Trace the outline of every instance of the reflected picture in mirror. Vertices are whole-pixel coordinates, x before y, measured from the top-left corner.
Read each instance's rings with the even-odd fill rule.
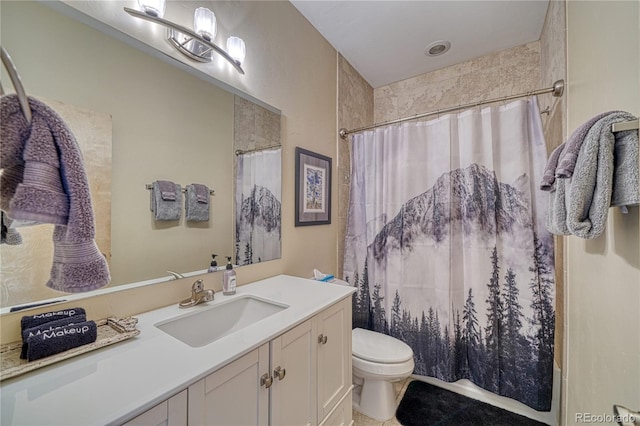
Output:
[[[74,110],[79,116],[67,122],[77,138],[93,145],[82,152],[91,188],[96,228],[102,231],[103,243],[98,237],[98,246],[108,261],[112,278],[109,287],[133,283],[172,280],[169,270],[187,275],[207,271],[214,253],[221,259],[230,255],[238,265],[267,261],[280,257],[280,207],[281,193],[280,114],[277,109],[253,102],[251,96],[225,90],[197,71],[189,72],[171,64],[172,58],[159,59],[64,15],[40,1],[3,2],[1,21],[2,44],[10,53],[19,72],[27,94],[43,100],[54,108]],[[10,251],[15,248],[3,244],[0,248],[1,298],[2,313],[11,306],[64,297],[64,293],[56,292],[44,287],[53,261],[50,244],[38,244],[44,251],[21,256],[19,263]],[[216,193],[210,197],[209,221],[187,222],[184,215],[177,221],[156,221],[150,209],[150,192],[145,186],[157,180],[170,180],[184,187],[194,183],[204,184]],[[109,128],[99,145],[93,140],[97,133],[90,129],[88,142],[74,127],[92,121],[92,117],[100,117],[100,128]],[[51,228],[42,225],[29,229],[48,242],[51,238]],[[242,177],[250,162],[256,177],[267,170],[264,178],[252,182]],[[270,157],[269,161],[254,161],[253,157]],[[37,277],[33,276],[35,268],[44,269]],[[102,170],[96,176],[95,166]],[[249,215],[237,217],[243,211]]]

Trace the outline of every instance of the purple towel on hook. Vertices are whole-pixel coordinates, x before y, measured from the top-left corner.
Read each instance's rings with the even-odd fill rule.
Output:
[[[95,240],[95,226],[89,186],[81,152],[73,134],[59,115],[52,109],[42,102],[30,97],[29,102],[32,112],[32,122],[27,124],[16,95],[2,96],[0,115],[0,136],[2,140],[0,155],[3,173],[0,179],[0,204],[13,220],[34,220],[38,222],[55,224],[53,235],[54,247],[53,262],[50,279],[45,285],[55,290],[72,293],[89,291],[103,287],[111,280],[106,260],[97,247]]]

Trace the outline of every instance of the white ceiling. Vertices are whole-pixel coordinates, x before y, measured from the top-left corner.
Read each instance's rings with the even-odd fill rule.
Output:
[[[506,0],[498,1],[478,0],[460,1],[456,0],[440,1],[379,1],[290,0],[293,4],[350,64],[375,88],[484,55],[540,39],[549,0]],[[429,57],[424,54],[425,47],[436,40],[448,40],[451,44],[451,49],[441,56]]]

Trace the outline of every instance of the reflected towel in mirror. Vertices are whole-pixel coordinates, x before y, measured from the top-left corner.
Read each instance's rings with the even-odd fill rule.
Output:
[[[154,214],[154,219],[157,221],[175,221],[180,219],[182,207],[182,197],[181,186],[170,181],[159,181],[153,182],[151,192],[151,204],[150,209]]]
[[[209,189],[206,185],[198,184],[191,184],[186,187],[185,211],[186,221],[195,221],[200,222],[209,220]]]
[[[2,142],[0,152],[3,171],[2,178],[2,206],[11,218],[17,220],[32,220],[56,225],[53,232],[54,250],[51,275],[46,285],[55,290],[73,293],[91,291],[105,286],[110,280],[109,268],[105,258],[99,250],[95,241],[95,225],[90,190],[81,152],[75,137],[62,118],[51,107],[29,96],[29,102],[33,115],[30,125],[25,119],[16,95],[2,96],[0,124]],[[10,171],[11,179],[5,179],[5,171]]]

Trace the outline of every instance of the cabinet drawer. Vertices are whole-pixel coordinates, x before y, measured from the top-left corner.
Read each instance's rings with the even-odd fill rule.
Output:
[[[348,426],[352,424],[352,389],[350,389],[335,407],[329,414],[322,422],[319,426]]]

